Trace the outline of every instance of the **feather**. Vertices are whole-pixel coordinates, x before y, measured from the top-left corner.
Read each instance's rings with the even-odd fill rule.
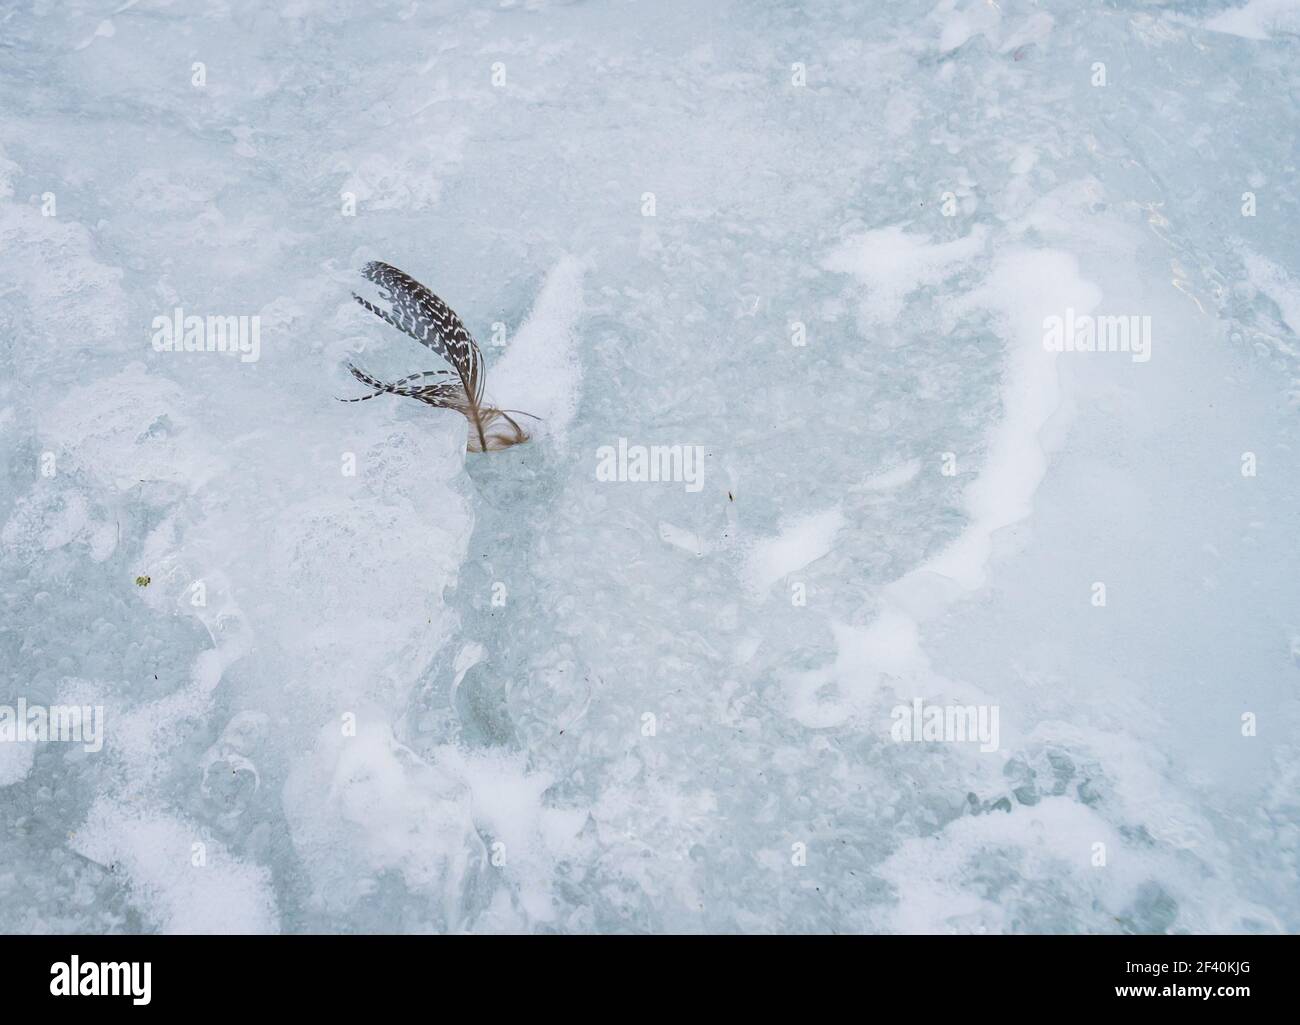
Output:
[[[417,373],[393,382],[383,382],[349,363],[348,370],[360,382],[373,390],[370,394],[340,401],[360,402],[388,393],[412,398],[435,407],[456,410],[471,423],[467,447],[472,453],[498,450],[530,440],[527,431],[509,414],[518,412],[484,405],[485,375],[482,353],[462,321],[446,303],[417,281],[393,266],[375,260],[363,267],[362,275],[379,288],[387,309],[353,292],[353,298],[363,307],[436,353],[453,369]],[[430,383],[413,384],[431,379]]]

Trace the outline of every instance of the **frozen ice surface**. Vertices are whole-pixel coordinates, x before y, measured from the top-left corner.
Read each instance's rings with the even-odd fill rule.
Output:
[[[1300,930],[1300,450],[1300,205],[1296,161],[1300,5],[1293,2],[555,3],[71,2],[11,5],[0,17],[0,704],[103,706],[104,746],[0,742],[0,928],[9,931],[662,931],[1261,932]],[[391,396],[350,406],[349,357],[388,379],[437,367],[436,358],[350,301],[367,259],[398,265],[449,300],[484,346],[492,398],[543,418],[531,445],[466,458],[463,419]],[[260,317],[260,357],[154,350],[151,323],[180,306],[187,314]],[[597,481],[596,449],[627,443],[704,449],[704,485]],[[1150,316],[1150,355],[1046,351],[1045,316]],[[893,709],[914,703],[997,709],[998,746],[896,739]]]

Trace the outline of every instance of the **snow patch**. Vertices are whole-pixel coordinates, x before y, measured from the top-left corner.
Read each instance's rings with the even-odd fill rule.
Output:
[[[541,419],[520,421],[535,436],[562,439],[577,409],[581,379],[581,366],[577,358],[578,330],[584,307],[583,288],[584,266],[576,257],[565,256],[552,268],[528,318],[508,345],[505,355],[488,370],[489,400],[502,408],[521,410]]]
[[[259,934],[279,932],[270,872],[264,867],[242,862],[203,828],[181,819],[100,797],[92,807],[87,818],[71,840],[71,847],[83,856],[125,876],[140,909],[159,932],[166,934]]]
[[[898,316],[908,295],[925,286],[937,284],[983,251],[988,229],[977,225],[968,236],[947,242],[932,243],[923,237],[905,232],[901,226],[896,225],[866,232],[843,244],[829,255],[822,263],[824,269],[854,275],[867,286],[868,296],[860,308],[865,323],[880,323],[892,320]]]
[[[1203,27],[1212,31],[1258,41],[1266,41],[1277,35],[1283,35],[1300,33],[1300,0],[1251,0],[1244,6],[1227,10],[1204,21]]]
[[[320,728],[314,750],[294,766],[283,790],[283,805],[295,847],[312,881],[315,901],[328,910],[344,912],[372,892],[381,873],[397,872],[409,888],[433,899],[429,911],[438,913],[437,927],[450,930],[460,928],[465,889],[473,872],[481,869],[486,854],[471,820],[468,790],[455,776],[424,760],[396,739],[390,725],[374,709],[358,710],[353,731],[337,720]]]
[[[823,557],[831,551],[836,535],[846,523],[842,511],[837,507],[822,512],[798,518],[783,525],[778,535],[755,543],[746,557],[744,576],[751,597],[759,601],[766,595],[772,584],[789,574]]]

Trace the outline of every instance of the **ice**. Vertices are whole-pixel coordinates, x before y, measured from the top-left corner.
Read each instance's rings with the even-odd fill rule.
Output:
[[[836,537],[845,524],[845,519],[839,508],[831,509],[801,517],[783,526],[779,535],[758,541],[748,553],[746,570],[751,594],[758,599],[763,598],[774,583],[801,569],[832,551]]]
[[[1274,303],[1286,328],[1293,338],[1300,338],[1300,283],[1294,282],[1284,268],[1244,248],[1241,255],[1246,273],[1245,285],[1255,289]]]
[[[850,273],[861,279],[868,290],[860,311],[866,323],[894,321],[901,311],[906,296],[926,285],[937,285],[955,270],[981,254],[985,243],[985,230],[979,226],[967,237],[945,242],[930,242],[907,233],[901,226],[896,225],[864,233],[831,254],[822,264],[828,269]]]
[[[539,440],[544,437],[561,445],[567,429],[577,412],[581,381],[578,326],[582,316],[584,268],[578,259],[568,256],[561,259],[549,272],[533,308],[504,354],[491,369],[489,401],[504,409],[517,409],[532,415],[521,420],[530,433]]]
[[[1293,0],[1250,0],[1245,5],[1232,7],[1205,20],[1204,27],[1213,31],[1232,34],[1250,40],[1268,40],[1275,34],[1300,34],[1300,4]]]
[[[110,866],[128,879],[132,899],[151,925],[166,933],[230,933],[257,934],[279,931],[269,868],[236,857],[197,823],[166,815],[149,815],[139,804],[97,800],[69,844],[72,850],[97,864]]]
[[[351,735],[330,724],[324,727],[311,755],[297,760],[283,790],[284,811],[297,853],[311,878],[313,899],[328,914],[345,916],[381,888],[386,875],[397,876],[404,891],[419,895],[428,907],[440,908],[447,918],[430,922],[431,926],[454,930],[464,926],[461,892],[473,864],[484,865],[483,843],[476,832],[470,810],[471,793],[461,781],[425,761],[395,739],[390,725],[372,715]]]
[[[6,744],[0,747],[0,786],[10,786],[25,779],[34,764],[35,750],[33,745]]]
[[[1058,353],[1043,350],[1043,323],[1051,311],[1070,307],[1082,315],[1092,312],[1102,300],[1101,290],[1079,276],[1077,261],[1067,253],[1043,247],[1035,251],[1010,247],[992,266],[984,283],[959,301],[959,305],[992,309],[1002,317],[1008,344],[1001,398],[1001,422],[987,435],[985,460],[977,478],[966,489],[963,503],[969,520],[961,535],[942,553],[921,568],[974,590],[983,584],[994,536],[1031,514],[1034,496],[1048,466],[1040,437],[1061,408],[1057,368]]]
[[[0,741],[0,930],[19,932],[1294,932],[1299,928],[1300,459],[1300,206],[1295,171],[1296,4],[1262,0],[1178,5],[951,0],[880,4],[471,4],[225,3],[195,14],[179,4],[72,1],[7,11],[0,65],[0,703],[104,708],[104,745]],[[439,368],[437,356],[351,301],[373,259],[397,265],[445,298],[483,346],[489,400],[524,413],[533,441],[500,453],[467,456],[464,417],[389,395],[360,403],[349,360],[388,380]],[[1150,356],[1046,349],[1045,318],[1150,316]],[[597,449],[626,444],[702,452],[701,484],[598,480]],[[152,324],[183,316],[259,319],[259,352],[158,351]],[[891,736],[895,711],[997,709],[998,746]]]

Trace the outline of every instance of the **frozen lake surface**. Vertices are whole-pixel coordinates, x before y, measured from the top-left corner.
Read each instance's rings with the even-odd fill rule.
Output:
[[[11,4],[0,26],[0,704],[103,708],[101,745],[0,740],[0,931],[1294,932],[1300,928],[1300,145],[1300,3],[840,2],[171,3],[70,1]],[[394,263],[448,300],[484,347],[490,397],[545,418],[535,440],[502,453],[466,456],[464,419],[396,396],[351,405],[350,359],[387,380],[439,367],[437,358],[351,301],[367,260]],[[256,352],[158,351],[155,324],[184,315],[259,318]],[[698,445],[698,473],[667,482],[601,480],[602,456]],[[899,708],[978,711],[986,742],[901,737]],[[1133,329],[1120,352],[1045,345],[1052,317],[1066,331]]]

